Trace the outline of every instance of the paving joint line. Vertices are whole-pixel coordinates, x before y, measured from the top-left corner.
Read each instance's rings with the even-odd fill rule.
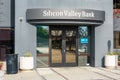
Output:
[[[89,71],[93,72],[100,75],[113,80],[118,80],[116,79],[111,77],[103,74],[99,72],[94,71],[86,68],[83,68]],[[92,67],[91,69],[93,69]],[[97,67],[96,69],[98,69]]]
[[[99,72],[93,71],[93,68],[83,68],[85,69],[92,72],[102,76],[113,80],[117,80],[117,79],[110,77],[106,75],[102,74]],[[97,68],[96,68],[96,69],[100,70]]]
[[[98,72],[92,71],[95,73],[105,77],[113,80],[117,80],[117,79],[107,76]]]
[[[120,73],[113,72],[105,69],[100,68],[102,69],[99,70],[101,70],[113,73],[114,74],[120,75]]]
[[[35,70],[40,77],[44,80],[48,80],[46,78],[38,73],[38,70]]]
[[[42,63],[44,66],[48,67],[48,65],[43,62],[43,61],[39,59],[38,63]]]
[[[50,68],[51,70],[57,74],[62,77],[66,80],[70,80],[69,79],[58,72],[56,71],[52,68]]]
[[[99,72],[93,71],[94,72],[98,74],[108,78],[114,80],[119,80],[112,77],[106,75]],[[105,72],[107,72],[98,68],[96,68],[97,69]]]

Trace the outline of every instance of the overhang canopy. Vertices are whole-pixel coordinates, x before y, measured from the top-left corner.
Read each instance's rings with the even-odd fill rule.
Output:
[[[64,25],[62,24],[67,25],[75,24],[78,25],[76,24],[81,25],[101,25],[105,20],[105,12],[103,11],[98,10],[86,9],[54,9],[44,8],[41,8],[37,9],[27,9],[26,16],[27,21],[32,24],[36,24],[47,25],[56,25],[54,24]]]

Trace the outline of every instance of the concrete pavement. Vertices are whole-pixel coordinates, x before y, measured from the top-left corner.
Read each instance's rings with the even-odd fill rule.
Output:
[[[38,73],[45,79],[43,80],[120,80],[120,70],[113,70],[102,68],[85,67],[65,67],[63,68],[41,68],[37,69]]]
[[[3,76],[4,77],[0,79],[1,80],[42,80],[42,79],[39,75],[35,70],[31,71],[21,71],[16,74],[6,74]]]
[[[17,74],[8,74],[10,75],[6,74],[4,75],[3,79],[0,80],[120,80],[120,69],[114,69],[116,70],[103,68],[99,67],[101,68],[87,67],[58,67],[54,68],[56,67],[52,68],[54,67],[50,67],[48,68],[36,68],[38,69],[31,71],[29,71],[25,72],[27,71],[20,72]]]

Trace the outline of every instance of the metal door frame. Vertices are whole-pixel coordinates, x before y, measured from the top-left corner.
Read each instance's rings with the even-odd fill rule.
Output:
[[[72,26],[58,25],[52,25],[54,26],[49,26],[49,54],[50,52],[49,59],[49,66],[52,67],[56,67],[69,66],[78,66],[78,43],[77,45],[78,41],[78,26]],[[65,40],[66,41],[65,39],[66,35],[65,36],[65,31],[69,29],[72,30],[74,29],[76,32],[76,62],[74,63],[65,63],[65,56],[66,56],[64,51],[63,50],[64,49],[66,48]],[[51,30],[62,30],[63,31],[62,35],[62,63],[52,63],[52,50],[51,52],[52,48],[52,42],[51,38],[52,38],[51,34]]]

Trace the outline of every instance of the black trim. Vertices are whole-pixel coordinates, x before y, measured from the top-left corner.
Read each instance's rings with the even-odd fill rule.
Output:
[[[51,29],[52,29],[49,25],[49,66],[51,66],[52,59],[51,56],[52,56],[51,51],[52,48],[51,47],[52,40],[51,39],[52,36],[50,35],[51,33]]]
[[[98,26],[104,23],[102,22],[104,21],[96,21],[82,20],[59,20],[55,19],[57,20],[34,20],[36,21],[32,20],[29,20],[28,22],[33,25],[39,24],[44,25],[74,25],[72,24],[79,25],[91,25]]]
[[[45,21],[75,21],[88,22],[98,22],[103,23],[105,21],[100,20],[102,21],[98,20],[91,20],[87,19],[89,20],[84,19],[86,20],[82,19],[84,20],[74,19],[37,19],[33,20],[31,19],[26,21],[30,22],[34,21],[33,22],[37,21],[35,22],[40,21],[38,22]]]
[[[15,0],[11,0],[11,27],[15,27]]]
[[[91,27],[90,30],[90,36],[91,34],[90,39],[90,66],[95,67],[95,27]]]
[[[15,52],[15,0],[11,0],[11,26],[12,30],[11,32],[11,36],[12,42],[11,40],[13,50],[10,52],[13,53]]]

